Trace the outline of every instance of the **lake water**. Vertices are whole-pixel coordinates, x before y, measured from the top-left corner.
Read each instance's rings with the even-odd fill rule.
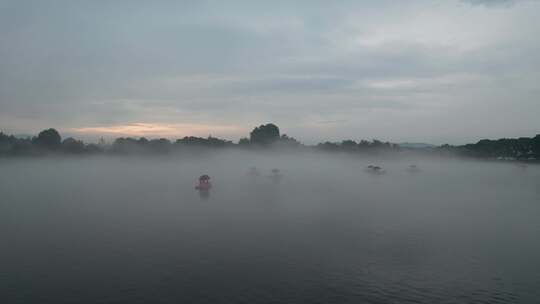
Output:
[[[526,169],[510,163],[478,162],[449,159],[415,159],[401,160],[350,158],[336,154],[274,155],[226,152],[202,157],[108,157],[84,158],[0,159],[0,303],[540,303],[540,166],[529,165]],[[211,175],[214,186],[208,198],[201,198],[194,188],[197,177],[205,172]],[[374,162],[386,169],[386,174],[372,175],[363,169]],[[284,179],[277,185],[267,176],[274,167],[281,169]],[[251,180],[246,174],[250,166],[257,166],[263,175]],[[407,168],[413,162],[421,171],[408,173]]]

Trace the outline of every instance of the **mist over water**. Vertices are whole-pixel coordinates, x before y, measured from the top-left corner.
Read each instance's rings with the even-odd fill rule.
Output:
[[[114,157],[48,158],[0,160],[0,297],[3,303],[381,303],[536,303],[540,297],[540,165],[531,165],[524,168],[511,163],[481,162],[467,160],[410,158],[405,159],[365,158],[328,153],[263,153],[230,151],[195,157]],[[210,174],[213,185],[208,198],[201,197],[194,187],[200,174]],[[272,168],[280,168],[283,179],[275,184],[270,177]],[[383,175],[365,171],[369,164],[379,165],[386,171]],[[247,173],[254,165],[262,173],[255,178]],[[417,164],[419,171],[408,170],[410,164]]]

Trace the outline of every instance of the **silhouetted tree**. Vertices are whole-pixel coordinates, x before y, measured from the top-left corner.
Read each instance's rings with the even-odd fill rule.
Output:
[[[172,147],[171,143],[168,139],[163,138],[159,139],[150,140],[148,144],[149,149],[153,152],[164,154],[162,153],[169,153]]]
[[[13,155],[38,155],[46,151],[62,151],[66,153],[101,153],[105,152],[120,153],[166,153],[176,148],[191,147],[200,147],[208,149],[233,146],[234,144],[230,141],[208,136],[207,138],[188,136],[176,141],[174,145],[165,138],[149,140],[143,137],[138,139],[132,138],[118,138],[108,147],[102,139],[99,144],[92,144],[86,145],[81,141],[69,137],[61,142],[61,135],[53,128],[41,131],[36,138],[20,138],[0,132],[0,155],[4,156]],[[483,139],[474,144],[468,144],[460,146],[443,145],[437,148],[430,149],[427,153],[436,153],[440,155],[446,155],[457,154],[472,157],[514,159],[533,161],[540,161],[540,133],[534,137],[504,138],[495,140]],[[295,139],[284,134],[280,136],[279,128],[271,123],[254,128],[250,134],[250,138],[241,138],[237,146],[247,146],[252,144],[261,145],[275,144],[276,147],[303,147],[303,145]],[[371,154],[391,152],[400,150],[398,145],[374,139],[373,141],[362,140],[358,143],[352,140],[345,140],[339,143],[327,142],[318,144],[316,148],[327,151],[340,151],[354,153],[367,153]]]
[[[77,154],[84,153],[85,151],[85,146],[83,142],[70,137],[65,139],[62,143],[62,150],[67,153]]]
[[[393,152],[399,150],[399,145],[387,142],[383,142],[378,140],[374,140],[371,142],[365,140],[361,140],[358,144],[355,140],[345,140],[340,143],[336,143],[328,142],[318,144],[317,147],[323,150],[332,151],[356,152],[361,153],[372,153],[370,154],[385,152]]]
[[[32,140],[28,138],[24,139],[20,139],[13,137],[13,144],[11,150],[11,154],[14,155],[29,155],[36,154],[36,152],[35,145],[33,145]]]
[[[301,143],[294,138],[293,137],[289,137],[287,134],[283,134],[279,139],[279,144],[280,146],[291,147],[297,147],[301,146]]]
[[[249,139],[244,137],[245,138],[240,138],[239,143],[238,141],[238,145],[242,146],[246,146],[250,144],[250,140]]]
[[[232,141],[225,140],[210,136],[207,139],[209,146],[214,147],[222,147],[229,146],[233,144]]]
[[[265,125],[261,125],[258,127],[254,128],[250,134],[250,139],[251,143],[255,144],[266,145],[271,144],[277,141],[280,137],[280,133],[279,129],[275,124],[270,123]]]
[[[111,152],[116,153],[128,153],[141,152],[140,148],[139,147],[139,141],[133,138],[126,138],[120,137],[122,138],[117,138],[113,143],[111,148]]]
[[[57,130],[56,130],[52,128],[45,130],[41,131],[38,135],[34,140],[34,143],[39,147],[51,150],[55,150],[59,148],[61,144],[61,137]]]
[[[383,143],[380,141],[376,139],[373,139],[372,143],[369,145],[374,148],[379,148],[383,146]]]
[[[366,140],[361,140],[358,144],[358,148],[361,150],[365,150],[369,148],[370,146],[370,142]]]
[[[137,143],[142,146],[147,145],[149,142],[149,140],[144,137],[141,137],[139,138]]]
[[[534,154],[537,159],[540,159],[540,133],[533,138],[531,147]]]
[[[180,145],[196,147],[223,147],[232,145],[234,144],[230,141],[221,139],[210,136],[207,138],[205,138],[189,136],[190,137],[185,137],[176,141],[176,144]]]
[[[341,147],[346,150],[356,150],[357,148],[357,143],[355,141],[351,140],[345,140],[341,142]]]
[[[460,146],[454,146],[444,145],[438,148],[438,151],[451,152],[466,156],[482,158],[497,158],[508,159],[531,160],[536,160],[540,159],[539,143],[540,135],[538,135],[534,138],[522,137],[515,139],[504,138],[496,140],[483,139],[474,144],[468,144]]]
[[[339,150],[340,146],[336,143],[329,142],[327,141],[328,142],[320,143],[317,146],[317,148],[327,151],[334,151]]]
[[[7,135],[2,132],[0,132],[0,154],[7,154],[11,152],[12,144],[11,139],[10,141],[10,136]]]

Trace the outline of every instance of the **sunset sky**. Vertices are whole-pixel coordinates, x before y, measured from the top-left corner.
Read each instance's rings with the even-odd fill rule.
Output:
[[[187,135],[206,136],[210,134],[234,140],[247,135],[253,127],[262,123],[273,122],[289,135],[308,143],[331,140],[376,138],[395,142],[464,143],[486,138],[530,136],[540,133],[540,1],[531,0],[359,1],[154,1],[0,0],[0,131],[16,134],[34,134],[45,128],[56,127],[61,133],[91,140],[98,137],[137,136],[177,138]]]

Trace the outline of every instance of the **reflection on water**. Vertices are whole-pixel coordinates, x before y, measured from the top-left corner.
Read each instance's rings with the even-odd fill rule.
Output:
[[[0,166],[0,235],[3,245],[0,255],[0,296],[4,303],[328,303],[537,303],[540,298],[540,243],[539,166],[530,165],[524,170],[511,164],[416,160],[417,169],[410,169],[411,161],[346,159],[335,156],[273,156],[225,154],[203,159],[109,159],[31,160],[2,162]],[[193,191],[193,182],[202,172],[207,172],[216,178],[211,192]],[[364,169],[373,162],[384,168],[385,174],[374,177]],[[278,165],[282,168],[279,184],[265,177]],[[257,179],[246,173],[253,163],[263,176]]]
[[[210,197],[210,190],[204,190],[200,189],[202,190],[198,190],[200,198],[203,200],[208,200]]]

